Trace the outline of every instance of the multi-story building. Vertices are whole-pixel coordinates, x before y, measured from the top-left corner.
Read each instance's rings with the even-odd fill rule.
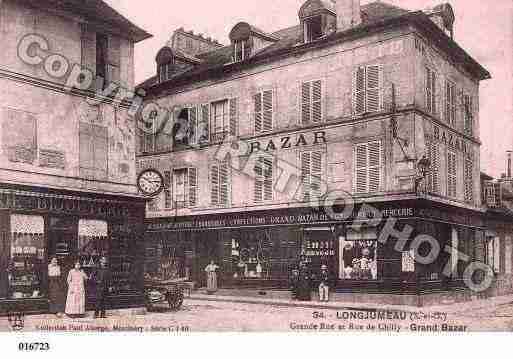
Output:
[[[297,26],[270,33],[243,22],[235,25],[229,35],[231,44],[224,46],[179,28],[169,43],[156,56],[157,74],[140,85],[146,92],[146,103],[156,109],[143,119],[158,130],[143,132],[138,153],[138,169],[157,169],[163,176],[164,189],[148,206],[147,271],[156,272],[158,257],[164,256],[183,275],[204,283],[204,267],[211,258],[220,265],[220,286],[226,288],[250,288],[247,293],[257,293],[266,288],[286,288],[291,269],[300,262],[307,263],[314,274],[325,263],[337,280],[335,297],[345,300],[376,297],[396,302],[424,304],[446,292],[456,300],[469,296],[462,282],[476,242],[485,241],[480,191],[479,83],[491,75],[456,43],[453,30],[455,15],[449,3],[422,11],[409,11],[379,1],[363,5],[357,0],[308,0],[299,9]],[[339,199],[350,197],[352,205],[342,206]],[[437,251],[441,253],[431,260],[423,258]]]
[[[63,280],[74,260],[79,260],[88,273],[97,265],[101,256],[109,257],[113,277],[110,292],[112,306],[139,306],[143,303],[139,248],[146,201],[137,193],[135,159],[136,133],[135,121],[128,113],[130,103],[126,97],[116,95],[122,90],[128,92],[134,85],[134,44],[149,37],[148,33],[134,25],[102,1],[24,1],[2,0],[0,4],[0,42],[2,49],[0,63],[0,312],[8,311],[11,304],[33,311],[48,311],[48,261],[55,256],[61,261]]]

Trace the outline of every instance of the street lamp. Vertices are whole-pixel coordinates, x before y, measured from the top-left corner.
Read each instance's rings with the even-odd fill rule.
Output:
[[[429,159],[428,159],[426,155],[422,155],[424,156],[418,161],[417,166],[418,175],[415,179],[415,192],[418,193],[418,188],[420,184],[426,177],[430,169],[431,163]]]

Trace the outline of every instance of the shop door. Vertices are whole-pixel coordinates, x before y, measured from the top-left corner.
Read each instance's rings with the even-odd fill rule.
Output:
[[[48,255],[50,260],[53,257],[57,257],[61,266],[66,272],[73,267],[73,260],[76,259],[78,252],[78,220],[73,218],[51,217],[49,221],[48,230]]]

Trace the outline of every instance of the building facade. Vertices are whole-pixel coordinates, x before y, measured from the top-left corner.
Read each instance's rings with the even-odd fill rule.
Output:
[[[102,91],[112,86],[128,91],[134,87],[134,44],[149,37],[148,33],[134,25],[102,1],[84,3],[76,1],[20,1],[0,0],[0,38],[3,54],[0,60],[0,271],[0,312],[4,313],[9,310],[48,311],[48,287],[47,266],[51,258],[58,257],[65,276],[75,261],[79,259],[87,274],[99,264],[100,256],[109,258],[112,274],[109,303],[113,307],[129,307],[143,304],[141,267],[142,263],[141,249],[145,201],[137,193],[135,161],[136,128],[134,119],[127,113],[130,105],[126,98],[115,97],[115,92]]]
[[[204,284],[204,268],[211,258],[220,265],[220,284],[222,288],[287,289],[291,269],[305,262],[314,275],[325,263],[336,280],[335,296],[346,299],[373,294],[387,300],[423,305],[445,293],[457,300],[471,296],[462,285],[466,266],[457,253],[474,254],[474,247],[484,240],[484,224],[480,193],[479,82],[491,76],[457,44],[453,37],[454,11],[447,3],[425,11],[408,11],[379,1],[362,6],[357,0],[308,1],[299,9],[297,26],[270,33],[243,22],[235,25],[230,33],[230,45],[220,47],[213,41],[211,49],[185,56],[186,50],[172,41],[157,54],[157,75],[141,84],[155,110],[143,119],[153,131],[141,132],[138,156],[138,170],[157,169],[164,178],[164,190],[147,206],[147,272],[158,272],[159,257],[175,264],[178,273]],[[429,263],[423,264],[414,258],[427,255],[416,247],[423,234],[434,238],[442,253]],[[172,37],[186,35],[193,41],[212,41],[180,29]],[[352,206],[340,205],[340,197],[351,198]]]

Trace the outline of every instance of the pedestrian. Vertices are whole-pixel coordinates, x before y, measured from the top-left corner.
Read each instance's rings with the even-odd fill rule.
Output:
[[[217,274],[216,272],[219,267],[220,266],[217,266],[213,260],[211,260],[209,265],[206,266],[205,271],[207,274],[207,294],[212,294],[216,292],[218,288],[217,287]]]
[[[320,276],[319,291],[319,300],[322,302],[328,302],[329,300],[329,284],[330,278],[327,265],[322,264],[321,269],[319,276]]]
[[[48,266],[49,292],[49,297],[50,313],[57,315],[59,318],[63,315],[65,307],[65,286],[62,274],[61,266],[60,266],[56,257],[53,257],[50,262]]]
[[[93,272],[92,277],[94,282],[95,300],[95,318],[106,318],[106,298],[108,294],[111,279],[110,276],[110,271],[108,267],[108,262],[106,257],[102,257],[100,260],[100,266]]]
[[[311,299],[311,276],[307,266],[305,262],[300,265],[300,269],[299,273],[300,275],[298,285],[298,299],[302,301],[310,301]]]
[[[299,271],[297,268],[293,268],[292,270],[290,282],[291,282],[291,289],[292,299],[298,299],[298,290],[300,275]]]
[[[85,282],[88,278],[88,277],[81,268],[80,260],[77,260],[74,265],[74,268],[69,271],[67,279],[68,287],[68,291],[65,311],[68,316],[73,317],[80,317],[84,316],[85,312]]]

